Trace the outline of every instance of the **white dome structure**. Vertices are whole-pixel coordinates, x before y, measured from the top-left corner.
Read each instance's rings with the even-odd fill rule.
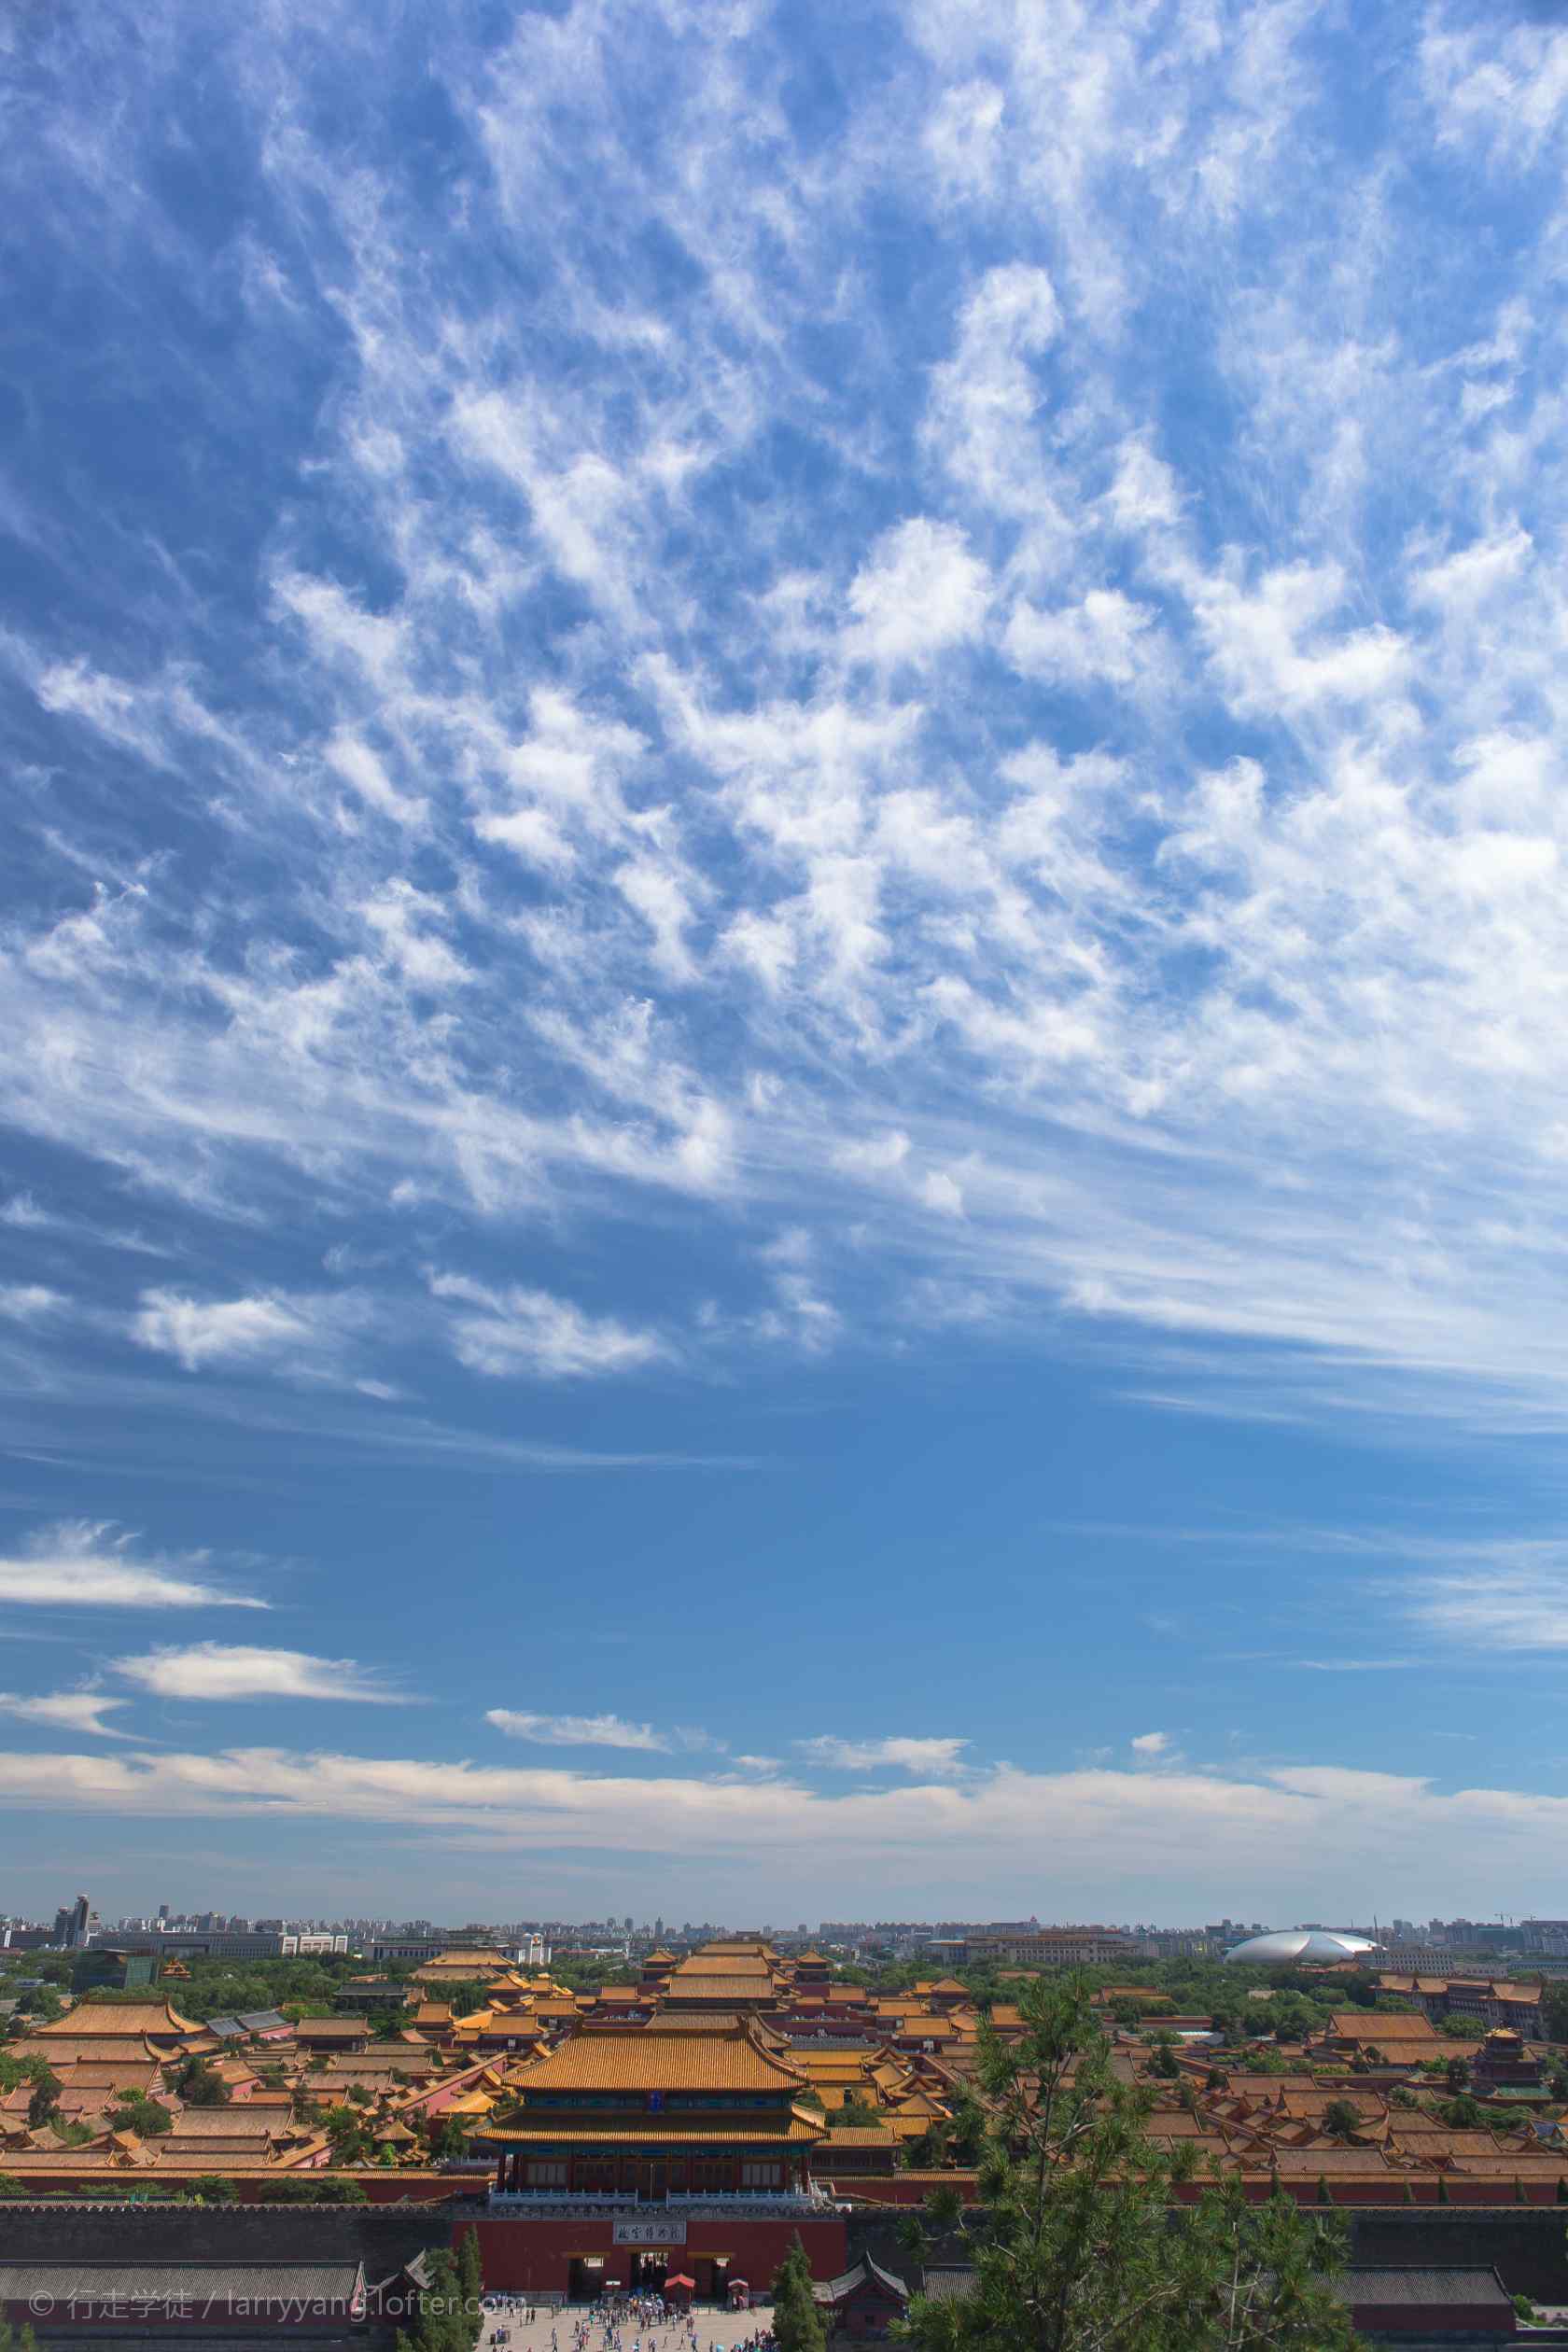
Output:
[[[1322,1929],[1294,1929],[1255,1936],[1232,1948],[1224,1954],[1225,1962],[1268,1966],[1288,1964],[1326,1965],[1359,1959],[1377,1953],[1381,1947],[1367,1938],[1350,1933]]]

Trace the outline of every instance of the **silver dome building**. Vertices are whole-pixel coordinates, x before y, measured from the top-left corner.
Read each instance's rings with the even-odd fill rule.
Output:
[[[1367,1938],[1350,1933],[1322,1929],[1292,1929],[1252,1937],[1224,1953],[1225,1963],[1270,1966],[1288,1964],[1323,1965],[1360,1959],[1379,1952],[1381,1947]]]

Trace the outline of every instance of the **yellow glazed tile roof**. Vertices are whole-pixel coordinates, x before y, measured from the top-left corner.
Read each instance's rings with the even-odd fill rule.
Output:
[[[802,2073],[768,2053],[743,2030],[713,2035],[654,2035],[636,2030],[579,2034],[530,2070],[526,2079],[529,2091],[625,2091],[629,2093],[661,2090],[777,2092],[803,2087]]]

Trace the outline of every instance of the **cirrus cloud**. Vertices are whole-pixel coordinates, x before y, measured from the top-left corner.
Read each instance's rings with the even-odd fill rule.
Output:
[[[950,1737],[888,1736],[867,1740],[849,1739],[833,1735],[819,1735],[795,1742],[796,1752],[805,1760],[827,1769],[864,1774],[889,1768],[938,1779],[951,1778],[965,1769],[963,1753],[972,1743],[965,1738]]]
[[[280,1299],[262,1296],[242,1297],[225,1301],[203,1302],[168,1289],[146,1291],[133,1324],[133,1337],[143,1348],[174,1355],[187,1371],[196,1372],[211,1363],[227,1363],[268,1357],[306,1338],[309,1327],[305,1319]]]
[[[668,1355],[667,1345],[654,1333],[628,1328],[612,1318],[590,1316],[572,1304],[540,1290],[517,1287],[498,1293],[464,1277],[437,1273],[428,1280],[431,1295],[439,1300],[457,1302],[465,1309],[451,1318],[450,1336],[453,1351],[469,1368],[490,1377],[526,1376],[551,1380],[613,1376],[639,1368]]]
[[[594,1715],[558,1715],[498,1708],[486,1711],[485,1721],[510,1738],[549,1746],[599,1746],[651,1754],[697,1751],[721,1745],[694,1729],[664,1730],[609,1713]]]
[[[349,1659],[328,1659],[290,1649],[205,1641],[185,1646],[166,1645],[145,1654],[121,1656],[112,1661],[112,1672],[154,1695],[168,1699],[218,1701],[267,1698],[338,1701],[383,1704],[405,1703],[400,1694],[386,1688],[369,1669]]]
[[[205,1579],[206,1553],[171,1560],[137,1555],[134,1536],[105,1522],[69,1520],[38,1530],[21,1551],[0,1556],[0,1602],[34,1606],[80,1608],[267,1607],[264,1600],[232,1591]]]
[[[122,1698],[96,1691],[76,1691],[32,1696],[0,1692],[0,1715],[56,1730],[87,1733],[113,1740],[131,1736],[103,1719],[107,1713],[129,1703]]]

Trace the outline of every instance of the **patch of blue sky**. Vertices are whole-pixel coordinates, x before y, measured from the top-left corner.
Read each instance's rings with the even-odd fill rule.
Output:
[[[707,8],[605,0],[230,26],[179,1],[147,13],[58,11],[14,45],[22,119],[0,233],[15,275],[0,381],[0,566],[10,794],[0,969],[0,1346],[30,1497],[0,1523],[0,1601],[50,1577],[116,1729],[190,1744],[186,1777],[80,1757],[38,1778],[54,1733],[20,1715],[0,1785],[20,1805],[301,1809],[305,1786],[199,1708],[163,1723],[118,1609],[153,1610],[190,1685],[261,1676],[241,1708],[269,1756],[320,1738],[308,1673],[236,1665],[225,1601],[170,1600],[243,1558],[277,1607],[250,1646],[423,1674],[420,1715],[353,1706],[310,1801],[376,1818],[365,1757],[399,1760],[383,1798],[447,1835],[427,1768],[468,1756],[485,1716],[651,1725],[651,1743],[542,1763],[513,1732],[482,1806],[573,1890],[680,1822],[696,1908],[756,1909],[731,1822],[799,1840],[791,1906],[863,1885],[927,1767],[917,1853],[884,1866],[886,1897],[1029,1910],[1041,1855],[1069,1911],[1152,1909],[1183,1844],[1195,1910],[1388,1912],[1386,1807],[1407,1809],[1412,1914],[1459,1854],[1458,1908],[1493,1907],[1558,1801],[1491,1710],[1488,1786],[1460,1803],[1413,1697],[1368,1723],[1322,1667],[1353,1614],[1355,1673],[1540,1674],[1558,1622],[1541,1535],[1559,1504],[1562,922],[1559,238],[1567,31],[1529,8],[1080,7]],[[678,1624],[701,1617],[780,1662],[743,1724],[680,1653]],[[455,1563],[496,1642],[484,1673],[427,1638],[430,1559]],[[1223,1530],[1239,1514],[1264,1528],[1291,1591],[1214,1539],[1163,1610],[1165,1526]],[[852,1635],[846,1659],[786,1670],[786,1632],[829,1608]],[[1068,1495],[1099,1536],[1086,1577],[1034,1533]],[[841,1803],[845,1723],[903,1793]],[[1423,1551],[1433,1498],[1491,1535],[1455,1564]],[[1211,1669],[1239,1616],[1263,1622],[1239,1690]],[[651,1591],[672,1624],[641,1659],[602,1636],[645,1623]],[[790,1785],[747,1799],[726,1760],[747,1753]],[[1374,1590],[1358,1542],[1374,1518],[1397,1556]],[[897,1668],[867,1726],[862,1644]],[[713,1705],[706,1763],[665,1735]]]

